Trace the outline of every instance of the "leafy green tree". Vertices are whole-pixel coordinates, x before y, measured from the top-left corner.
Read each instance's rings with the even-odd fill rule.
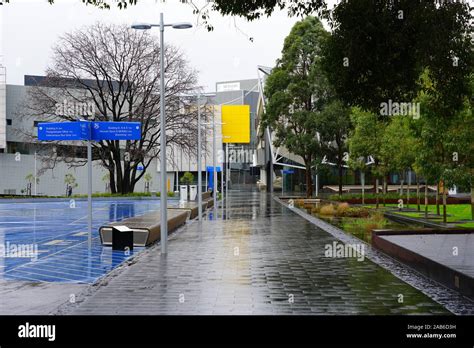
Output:
[[[144,176],[145,184],[145,191],[148,192],[150,191],[150,185],[152,181],[153,178],[151,174],[150,173],[146,173]]]
[[[391,117],[385,129],[381,146],[380,153],[386,166],[386,173],[393,172],[403,173],[414,168],[415,158],[418,145],[416,138],[413,135],[411,131],[410,124],[411,118],[407,116],[396,116]],[[407,189],[407,207],[409,207],[410,201],[410,188]],[[419,191],[417,191],[417,198],[419,202]]]
[[[348,143],[350,155],[349,164],[352,169],[356,170],[360,170],[364,172],[370,172],[374,175],[375,181],[376,205],[379,209],[379,178],[385,174],[387,170],[386,164],[381,160],[382,156],[381,150],[385,132],[386,124],[378,120],[378,116],[374,113],[357,108],[352,108],[351,117],[354,128],[350,135]],[[374,162],[369,166],[366,164],[369,157],[374,158]]]
[[[455,170],[456,164],[453,160],[453,154],[458,147],[452,142],[452,131],[453,119],[446,117],[439,107],[435,96],[436,88],[429,76],[429,72],[425,72],[422,78],[425,89],[430,92],[422,92],[417,99],[421,104],[421,116],[418,122],[418,137],[420,144],[417,152],[416,161],[416,167],[419,168],[426,180],[436,183],[438,185],[441,181],[443,188],[442,192],[443,200],[443,221],[447,222],[447,196],[446,191],[448,187],[452,187],[455,183]]]
[[[213,30],[212,24],[209,20],[211,11],[217,11],[224,15],[241,16],[251,21],[265,16],[269,16],[273,13],[275,9],[280,9],[287,8],[289,16],[304,16],[316,13],[322,14],[326,8],[326,0],[312,0],[308,1],[294,0],[263,0],[241,1],[213,0],[210,7],[208,3],[204,7],[200,8],[193,1],[180,1],[183,3],[192,6],[194,14],[199,15],[209,31]],[[83,4],[96,6],[101,9],[110,9],[112,4],[121,9],[126,9],[131,5],[135,5],[139,2],[136,0],[82,0]],[[52,5],[56,0],[47,0]],[[5,0],[7,4],[11,0]]]
[[[472,107],[473,103],[472,98],[474,94],[474,73],[467,77],[469,81],[469,93],[463,96],[461,102],[454,108],[447,110],[449,106],[444,96],[444,87],[439,85],[436,81],[431,70],[426,69],[421,76],[420,80],[421,90],[416,100],[421,103],[422,118],[417,123],[417,137],[420,141],[420,145],[416,160],[416,165],[427,179],[438,184],[438,192],[441,181],[443,188],[443,219],[446,223],[446,201],[447,197],[446,189],[457,185],[471,188],[471,203],[472,215],[474,220],[474,194],[473,190],[474,172],[474,155],[473,151],[474,145],[474,125]],[[439,215],[438,194],[436,198],[438,215]]]
[[[27,180],[27,185],[26,194],[30,196],[32,195],[32,185],[35,181],[35,176],[31,173],[25,177],[26,182]],[[36,183],[39,184],[39,177],[36,178]]]
[[[456,114],[450,125],[449,136],[449,148],[452,149],[452,158],[453,166],[450,171],[451,180],[459,187],[470,188],[471,196],[471,206],[472,218],[474,221],[474,119],[473,104],[471,98],[466,98],[463,104],[464,108]],[[473,96],[474,94],[474,73],[471,77]]]
[[[79,186],[74,175],[69,173],[67,174],[65,174],[64,182],[66,185],[66,195],[68,195],[67,189],[68,190],[70,186],[72,188],[70,189],[76,188]]]
[[[389,100],[400,101],[410,101],[417,97],[420,87],[417,82],[421,73],[427,68],[431,70],[433,82],[437,85],[437,104],[447,117],[458,109],[464,96],[469,94],[467,77],[472,70],[473,57],[470,33],[471,33],[469,5],[465,2],[443,1],[421,1],[403,0],[395,1],[359,0],[357,1],[341,1],[332,13],[331,22],[333,33],[325,49],[323,64],[331,83],[341,98],[350,105],[358,105],[367,110],[378,112],[381,103]]]
[[[190,172],[186,172],[181,179],[181,182],[185,185],[191,185],[194,181],[194,175],[191,173]]]
[[[341,101],[337,100],[332,100],[318,115],[316,121],[316,126],[320,137],[322,154],[330,161],[334,161],[337,167],[338,173],[339,196],[342,196],[343,176],[343,170],[348,158],[348,147],[347,138],[352,126],[350,115],[350,108],[345,107]]]
[[[317,136],[318,116],[330,95],[330,90],[325,77],[320,67],[320,58],[322,45],[329,35],[324,29],[320,21],[313,17],[307,17],[306,19],[295,24],[289,35],[285,40],[281,58],[267,80],[265,91],[267,101],[266,112],[262,119],[264,125],[272,128],[275,132],[275,145],[284,146],[290,151],[303,159],[306,170],[306,194],[309,198],[312,194],[312,184],[311,167],[315,154],[319,148],[319,144]]]

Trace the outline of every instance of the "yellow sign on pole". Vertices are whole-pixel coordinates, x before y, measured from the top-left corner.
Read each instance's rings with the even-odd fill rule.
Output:
[[[250,105],[223,105],[221,110],[222,114],[222,124],[223,143],[229,143],[236,144],[234,143],[246,144],[250,143]]]

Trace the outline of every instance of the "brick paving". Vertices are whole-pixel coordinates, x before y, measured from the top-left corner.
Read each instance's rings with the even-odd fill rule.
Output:
[[[70,314],[86,315],[113,314],[126,315],[143,314],[147,315],[200,314],[363,314],[436,314],[449,313],[446,309],[416,289],[369,260],[359,261],[355,258],[329,258],[324,255],[326,245],[331,244],[337,239],[275,201],[269,195],[256,192],[232,192],[226,211],[219,210],[218,219],[206,219],[201,224],[195,221],[187,225],[170,238],[168,256],[160,255],[159,245],[150,248],[138,256],[131,265],[125,267],[105,280],[103,284],[65,311]],[[222,220],[221,211],[226,215]]]

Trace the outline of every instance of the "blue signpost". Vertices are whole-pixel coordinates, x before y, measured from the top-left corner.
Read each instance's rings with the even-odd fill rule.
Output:
[[[141,137],[141,124],[137,122],[92,122],[92,136],[91,134],[92,139],[97,141],[106,140],[139,140]]]
[[[117,140],[139,140],[141,137],[141,124],[138,122],[101,122],[79,121],[74,122],[52,123],[38,123],[38,140],[47,141],[71,141],[84,140],[88,141]]]
[[[89,138],[88,133],[88,126],[87,122],[79,121],[78,122],[56,123],[38,123],[38,139],[44,141],[65,141],[86,140]]]
[[[213,176],[214,171],[214,167],[210,166],[209,165],[206,169],[209,174],[210,172],[210,175],[208,175],[208,189],[210,189],[214,190],[214,174]],[[221,172],[221,167],[219,166],[217,167],[216,168],[216,172],[219,173]]]
[[[55,123],[38,123],[38,140],[45,141],[87,141],[88,157],[88,210],[89,214],[88,223],[88,245],[90,250],[92,245],[92,148],[91,141],[114,140],[141,140],[141,124],[138,122],[97,122],[80,120],[82,121]]]

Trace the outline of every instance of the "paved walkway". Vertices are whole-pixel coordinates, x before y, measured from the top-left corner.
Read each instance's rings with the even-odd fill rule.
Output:
[[[219,210],[218,219],[191,223],[174,235],[169,241],[169,254],[165,257],[160,255],[159,246],[152,247],[137,257],[134,263],[104,281],[103,285],[80,302],[66,309],[66,313],[86,315],[91,314],[327,314],[427,314],[448,313],[443,307],[369,260],[359,261],[355,258],[325,258],[325,246],[336,241],[333,237],[264,194],[256,192],[232,192],[226,211]],[[221,213],[226,215],[223,221]]]

